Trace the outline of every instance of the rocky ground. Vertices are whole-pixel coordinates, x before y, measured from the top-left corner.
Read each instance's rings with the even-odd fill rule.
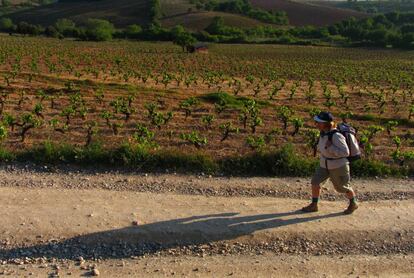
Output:
[[[309,193],[308,178],[248,178],[214,177],[206,175],[186,176],[173,173],[153,174],[70,168],[50,168],[46,166],[16,165],[0,167],[0,275],[12,277],[73,277],[98,275],[104,277],[171,276],[198,276],[221,277],[225,276],[276,277],[296,276],[325,277],[412,277],[414,273],[414,179],[358,179],[353,182],[360,200],[360,208],[354,215],[346,216],[341,213],[347,204],[343,196],[336,194],[329,183],[324,186],[320,213],[304,214],[296,211],[308,203]]]

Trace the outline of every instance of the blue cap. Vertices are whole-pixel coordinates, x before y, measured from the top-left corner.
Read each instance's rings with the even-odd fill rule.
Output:
[[[313,118],[317,122],[324,123],[331,122],[333,121],[333,117],[331,113],[327,112],[321,112]]]

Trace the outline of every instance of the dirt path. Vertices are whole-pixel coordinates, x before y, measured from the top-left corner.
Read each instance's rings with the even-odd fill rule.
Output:
[[[101,277],[333,277],[382,277],[386,278],[397,277],[411,278],[414,271],[414,255],[376,256],[359,255],[345,256],[303,256],[275,255],[270,253],[265,255],[211,256],[202,258],[191,256],[169,257],[164,256],[135,259],[95,261],[86,261],[82,263],[70,261],[23,265],[8,265],[0,266],[0,273],[4,273],[6,277],[54,277],[58,272],[60,277],[79,277],[91,275],[91,269],[97,268]]]
[[[0,233],[0,272],[13,277],[29,275],[43,277],[56,274],[77,276],[90,274],[95,267],[103,277],[147,276],[242,276],[261,277],[302,276],[328,277],[349,276],[390,276],[411,277],[414,272],[414,203],[411,196],[414,185],[412,180],[384,180],[380,182],[364,180],[354,181],[356,188],[367,187],[360,190],[361,194],[371,189],[371,198],[361,202],[361,207],[354,215],[345,216],[341,213],[347,202],[331,192],[335,199],[322,201],[320,213],[301,214],[296,210],[308,202],[299,195],[277,197],[262,195],[252,196],[244,194],[204,194],[200,192],[180,192],[171,187],[171,193],[167,193],[168,184],[192,184],[193,188],[213,188],[218,192],[228,192],[228,188],[263,188],[273,183],[273,191],[288,185],[292,192],[300,192],[306,189],[306,179],[267,179],[263,178],[237,179],[165,175],[151,176],[116,173],[51,173],[18,169],[1,170],[0,203],[1,218]],[[162,179],[167,179],[161,190],[151,190],[151,185],[161,184]],[[113,188],[119,180],[123,181],[126,187]],[[405,192],[399,196],[391,195],[394,191]],[[101,187],[102,180],[106,180],[108,187]],[[393,196],[386,200],[386,195]]]

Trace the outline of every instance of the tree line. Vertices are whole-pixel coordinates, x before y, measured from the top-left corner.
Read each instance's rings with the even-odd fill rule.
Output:
[[[53,25],[45,27],[24,22],[14,23],[10,18],[0,18],[0,31],[34,36],[41,35],[59,38],[72,37],[82,40],[103,41],[119,39],[172,41],[186,49],[197,41],[236,43],[253,43],[257,42],[287,44],[315,44],[349,46],[366,46],[414,49],[414,13],[400,13],[394,12],[374,16],[359,20],[352,18],[343,21],[326,27],[306,26],[302,27],[280,28],[272,26],[262,26],[246,29],[226,25],[223,18],[217,16],[206,29],[198,32],[190,32],[179,26],[172,28],[164,28],[156,20],[147,26],[130,25],[122,29],[117,29],[111,22],[101,19],[88,19],[85,24],[79,26],[69,19],[60,19]]]

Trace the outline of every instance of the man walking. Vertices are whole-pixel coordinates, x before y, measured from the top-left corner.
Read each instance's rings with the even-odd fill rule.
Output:
[[[311,184],[312,186],[312,203],[301,210],[304,212],[314,212],[318,211],[318,204],[321,192],[321,185],[326,182],[328,178],[332,181],[334,187],[337,192],[345,194],[349,200],[349,206],[344,212],[344,214],[352,214],[358,207],[356,200],[355,192],[350,185],[350,167],[348,157],[351,154],[345,138],[336,128],[332,114],[328,112],[321,112],[320,114],[314,117],[315,123],[321,134],[318,144],[318,149],[320,153],[320,164],[312,178]]]

